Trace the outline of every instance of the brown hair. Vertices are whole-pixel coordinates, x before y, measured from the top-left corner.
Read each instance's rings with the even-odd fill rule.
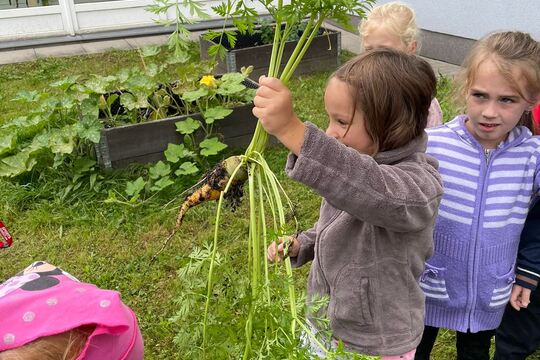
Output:
[[[519,94],[522,98],[532,106],[539,100],[540,92],[540,43],[534,40],[529,34],[517,31],[509,31],[490,34],[477,41],[465,60],[463,64],[463,69],[459,77],[460,82],[459,91],[461,95],[466,97],[469,90],[476,76],[479,67],[484,61],[489,60],[493,61],[498,68],[500,73]],[[529,127],[532,131],[532,118],[529,112],[522,115],[521,124]],[[520,75],[524,77],[526,81],[525,89],[520,88],[514,71],[517,69],[520,71]]]
[[[382,26],[387,27],[390,32],[400,39],[402,43],[408,46],[415,41],[418,41],[418,35],[419,31],[416,22],[416,16],[414,10],[402,3],[396,2],[391,2],[376,7],[369,13],[366,19],[361,22],[358,29],[362,38],[368,35],[375,28]]]
[[[95,325],[84,326],[62,333],[41,338],[14,349],[0,352],[0,360],[75,360],[79,356],[85,345],[89,335],[94,330]]]
[[[431,66],[425,61],[415,55],[407,54],[398,50],[380,48],[365,52],[349,61],[336,71],[332,76],[349,84],[355,105],[355,111],[362,111],[365,121],[366,130],[374,142],[375,153],[390,150],[404,146],[423,132],[426,126],[431,101],[435,97],[437,80]]]

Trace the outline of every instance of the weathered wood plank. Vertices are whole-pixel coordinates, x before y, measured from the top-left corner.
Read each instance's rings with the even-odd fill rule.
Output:
[[[124,166],[132,162],[144,163],[157,161],[164,158],[163,152],[167,149],[169,143],[181,144],[183,140],[183,136],[176,131],[175,123],[191,117],[200,121],[200,114],[193,114],[138,124],[129,125],[106,129],[102,129],[100,142],[96,147],[98,162],[102,168],[116,168]],[[252,113],[253,104],[236,107],[232,114],[223,119],[215,121],[214,131],[224,143],[232,147],[246,147],[251,139],[256,126],[257,120]]]
[[[336,69],[340,65],[341,43],[341,32],[328,29],[326,34],[316,36],[295,71],[295,75],[311,73],[317,71],[331,71]],[[271,44],[250,46],[229,50],[224,60],[218,59],[217,72],[230,72],[239,71],[241,67],[253,65],[254,69],[250,76],[256,80],[262,75],[268,74],[268,69],[272,48]],[[202,59],[208,58],[208,48],[215,43],[204,39],[202,34],[199,39]],[[288,42],[285,47],[281,68],[282,70],[294,50],[295,42]],[[247,36],[243,36],[242,41],[244,46],[249,40]]]

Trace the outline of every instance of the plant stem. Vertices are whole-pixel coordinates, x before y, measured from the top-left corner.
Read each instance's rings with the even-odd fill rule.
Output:
[[[220,194],[216,216],[216,220],[215,224],[213,245],[208,274],[207,283],[207,290],[205,308],[203,316],[203,341],[202,346],[204,352],[206,350],[207,332],[207,326],[208,312],[213,286],[213,272],[215,261],[216,253],[217,255],[218,239],[219,223],[224,195],[225,191]]]
[[[207,283],[207,292],[206,299],[205,308],[203,316],[203,340],[202,347],[204,352],[206,350],[207,332],[207,326],[208,312],[213,284],[213,271],[217,252],[218,238],[220,219],[224,196],[227,192],[232,184],[238,172],[245,165],[242,161],[235,169],[231,175],[229,181],[226,186],[224,190],[220,195],[217,208],[215,225],[214,230],[214,234],[213,245],[208,274]]]
[[[292,76],[299,63],[308,49],[315,36],[317,35],[320,28],[322,24],[324,17],[321,17],[318,22],[314,25],[312,29],[309,37],[302,48],[299,54],[294,58],[294,60],[292,56],[288,63],[286,68],[283,72],[280,78],[286,85]],[[288,66],[291,61],[294,61],[290,67]],[[303,35],[308,31],[306,30]]]
[[[315,18],[314,13],[310,18],[301,36],[296,45],[294,50],[287,63],[280,77],[281,80],[286,84],[288,83],[288,79],[284,81],[284,75],[291,71],[291,67],[293,73],[296,68],[298,64],[294,65],[296,60],[301,52],[303,56],[303,54],[301,50],[309,48],[310,40],[306,45],[306,41],[309,32],[313,25]]]

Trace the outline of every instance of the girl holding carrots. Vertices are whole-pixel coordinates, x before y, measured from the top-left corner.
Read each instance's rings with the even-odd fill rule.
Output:
[[[427,139],[424,131],[430,106],[436,87],[436,79],[430,65],[416,56],[390,49],[377,49],[362,54],[346,63],[331,76],[326,88],[324,100],[330,123],[325,133],[308,122],[303,122],[293,113],[291,93],[278,79],[261,77],[253,111],[267,132],[275,136],[291,151],[286,167],[287,175],[318,191],[323,198],[319,219],[314,227],[268,248],[268,259],[275,261],[289,255],[294,267],[312,261],[308,284],[309,301],[329,296],[329,302],[323,313],[330,318],[332,337],[327,344],[331,349],[340,340],[347,350],[369,355],[383,355],[383,359],[412,359],[417,345],[421,339],[424,310],[424,297],[418,283],[425,262],[432,252],[432,230],[442,192],[441,180],[438,174],[436,161],[424,153]],[[314,333],[323,329],[315,320],[316,315],[311,315]],[[324,356],[324,350],[313,344],[311,351]]]

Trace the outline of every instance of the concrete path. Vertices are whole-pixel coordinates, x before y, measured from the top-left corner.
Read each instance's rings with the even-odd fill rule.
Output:
[[[71,56],[100,53],[108,51],[112,49],[123,50],[134,49],[150,45],[164,45],[167,41],[169,35],[152,35],[154,36],[137,37],[133,37],[122,39],[106,40],[82,42],[21,49],[0,51],[0,65],[4,64],[17,63],[29,61],[44,57],[56,57]],[[342,49],[357,53],[361,52],[359,37],[358,35],[338,28],[330,24],[326,24],[325,27],[339,29],[342,33],[341,37],[342,41]],[[446,75],[452,77],[459,71],[460,67],[455,65],[432,59],[425,59],[433,66],[435,73]],[[201,31],[192,32],[192,39],[198,41],[198,37]]]

